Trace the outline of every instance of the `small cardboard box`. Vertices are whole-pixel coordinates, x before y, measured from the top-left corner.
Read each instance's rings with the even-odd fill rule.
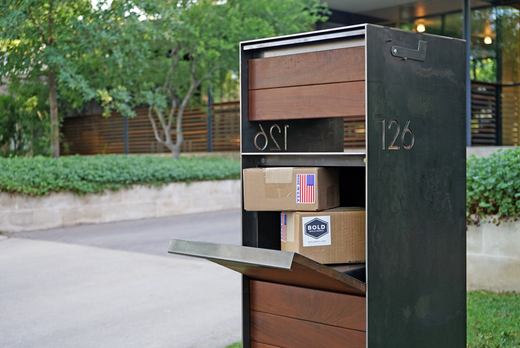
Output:
[[[244,209],[248,211],[315,211],[328,209],[339,206],[339,195],[338,172],[335,168],[312,167],[285,167],[281,168],[251,168],[243,170]]]
[[[365,262],[365,208],[347,208],[341,207],[325,211],[317,212],[281,212],[281,250],[286,251],[296,252],[311,259],[324,264],[353,263]]]

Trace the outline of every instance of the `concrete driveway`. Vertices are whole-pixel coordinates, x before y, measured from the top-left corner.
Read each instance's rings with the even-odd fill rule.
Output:
[[[240,244],[240,215],[238,210],[225,212],[200,214],[118,223],[72,227],[45,231],[27,232],[0,237],[0,347],[223,347],[241,339],[241,275],[207,261],[168,255],[166,251],[170,237]],[[217,238],[220,229],[222,238]]]

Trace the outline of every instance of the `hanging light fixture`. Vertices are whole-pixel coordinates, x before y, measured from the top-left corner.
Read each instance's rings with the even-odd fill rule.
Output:
[[[491,35],[491,28],[489,22],[486,22],[486,24],[484,30],[484,42],[486,45],[490,45],[493,41]]]
[[[425,32],[425,28],[426,29],[424,24],[423,23],[419,23],[416,28],[417,32],[421,32],[419,33]]]

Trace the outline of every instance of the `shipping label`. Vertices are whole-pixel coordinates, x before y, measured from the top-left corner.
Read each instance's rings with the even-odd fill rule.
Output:
[[[303,236],[302,241],[304,247],[319,246],[331,245],[331,235],[330,216],[321,216],[317,217],[302,217],[302,232]]]

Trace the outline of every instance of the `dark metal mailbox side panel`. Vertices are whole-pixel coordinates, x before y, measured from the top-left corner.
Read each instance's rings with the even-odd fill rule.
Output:
[[[464,41],[456,40],[367,25],[367,248],[367,322],[367,347],[416,347],[466,347],[466,243],[465,220],[465,134]],[[393,46],[406,48],[395,51],[400,54],[408,49],[417,51],[419,39],[427,42],[426,53],[422,62],[419,52],[410,52],[411,59],[394,56],[391,52]]]

